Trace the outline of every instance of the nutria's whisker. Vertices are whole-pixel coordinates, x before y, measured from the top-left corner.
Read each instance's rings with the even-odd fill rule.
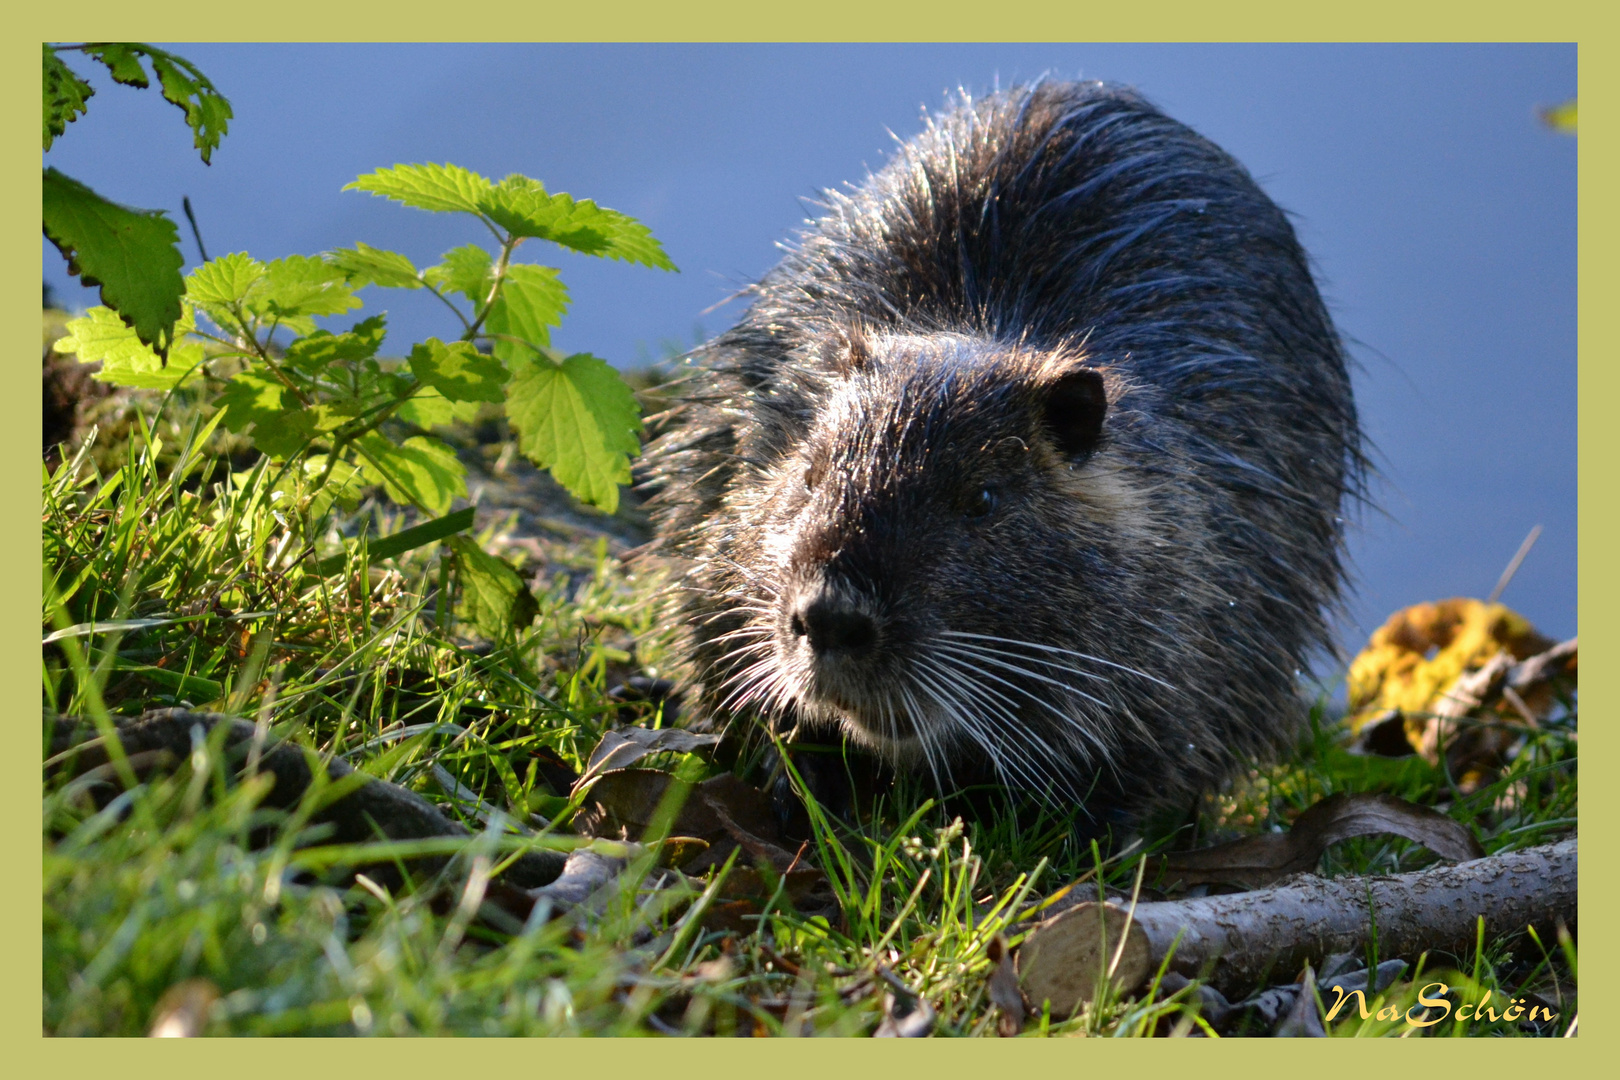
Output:
[[[1108,703],[1071,685],[1030,670],[1017,664],[990,655],[985,652],[960,643],[950,645],[939,643],[934,647],[939,651],[961,657],[970,657],[983,663],[1040,681],[1076,695],[1104,709],[1108,709]]]
[[[1012,665],[970,653],[958,652],[940,647],[939,651],[951,655],[959,666],[965,668],[973,674],[993,681],[1025,697],[1036,705],[1043,706],[1062,722],[1066,728],[1082,735],[1093,742],[1104,760],[1111,758],[1112,750],[1107,741],[1109,729],[1104,726],[1102,735],[1073,714],[1028,689],[977,666],[974,661],[993,664],[1015,673],[1039,679],[1083,697],[1099,705],[1106,704],[1065,685]],[[1014,703],[998,692],[985,687],[986,691],[993,694],[1012,708]]]
[[[1038,655],[1028,655],[991,647],[974,642],[956,641],[951,643],[957,647],[970,649],[980,654],[997,656],[1015,660],[1040,664],[1058,671],[1068,672],[1094,681],[1112,685],[1112,680],[1110,676],[1088,671]]]
[[[723,691],[734,683],[738,684],[732,693],[722,700],[722,708],[743,709],[758,696],[760,682],[769,680],[777,674],[777,665],[773,656],[768,654],[727,678],[717,689]],[[738,658],[745,658],[748,652],[742,651]]]
[[[1012,760],[1017,764],[1015,769],[1008,768],[992,726],[985,723],[963,698],[947,689],[954,683],[963,683],[978,689],[978,684],[964,673],[949,671],[930,660],[920,658],[917,663],[942,679],[937,691],[933,684],[918,682],[918,686],[940,704],[946,718],[951,721],[954,729],[961,732],[984,750],[998,779],[1003,783],[1009,783],[1016,777],[1034,783],[1039,780],[1027,762],[1015,756]],[[1004,709],[999,709],[1008,725],[1016,725],[1016,719]]]
[[[1106,703],[1076,688],[1024,668],[1020,665],[1010,662],[1015,660],[1043,664],[1060,671],[1066,671],[1100,681],[1112,683],[1107,678],[1036,656],[1020,656],[973,642],[959,641],[936,646],[942,650],[958,650],[1002,669],[1017,672],[1038,680],[1062,687],[1102,707],[1110,717],[1126,722],[1148,741],[1157,741],[1157,737],[1141,720],[1126,702]],[[1111,726],[1104,726],[1105,737],[1117,746],[1120,740]]]
[[[716,644],[730,640],[744,638],[755,637],[767,639],[773,637],[775,632],[772,628],[755,625],[746,625],[708,639],[708,644]],[[726,658],[733,654],[728,652]]]
[[[901,686],[901,692],[907,701],[912,730],[922,751],[937,790],[943,793],[948,790],[940,772],[941,767],[944,766],[946,778],[950,776],[948,762],[944,760],[943,747],[941,747],[940,761],[936,762],[935,747],[931,745],[934,732],[930,726],[918,722],[920,711],[907,687]],[[892,704],[886,699],[885,705],[889,706],[892,715]]]
[[[1176,689],[1173,685],[1138,669],[1099,657],[1051,645],[983,634],[947,630],[940,632],[940,636],[983,640],[1061,654],[1113,668],[1143,678],[1172,690]]]

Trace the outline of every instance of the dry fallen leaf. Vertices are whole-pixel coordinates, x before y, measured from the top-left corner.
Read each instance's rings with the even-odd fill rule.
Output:
[[[992,936],[987,948],[987,955],[994,966],[988,984],[988,995],[991,1001],[1000,1011],[997,1026],[998,1033],[1004,1037],[1015,1037],[1022,1029],[1026,1014],[1025,1005],[1019,985],[1017,972],[1012,962],[1011,951],[1001,934]]]
[[[1555,703],[1554,681],[1575,678],[1575,640],[1557,646],[1537,633],[1525,619],[1499,604],[1459,598],[1414,606],[1394,614],[1374,635],[1349,668],[1349,724],[1359,750],[1393,757],[1416,752],[1435,765],[1443,761],[1462,792],[1478,789],[1506,762],[1512,746],[1526,728],[1535,727],[1550,714]]]
[[[1394,613],[1371,637],[1368,644],[1352,663],[1348,673],[1349,718],[1352,731],[1393,709],[1408,717],[1408,733],[1415,739],[1421,736],[1421,714],[1428,713],[1463,673],[1481,667],[1503,650],[1521,661],[1552,646],[1554,642],[1539,635],[1528,621],[1504,606],[1461,597],[1430,603],[1417,604]]]
[[[651,729],[634,726],[627,726],[607,731],[592,752],[587,762],[585,772],[574,784],[574,792],[582,790],[603,774],[627,768],[650,754],[660,752],[690,753],[700,748],[712,746],[719,742],[719,736],[692,733],[678,728]]]
[[[1439,812],[1387,794],[1365,793],[1329,795],[1301,813],[1288,832],[1264,834],[1194,851],[1150,857],[1145,878],[1165,889],[1211,883],[1235,885],[1248,889],[1259,888],[1293,874],[1314,868],[1329,845],[1354,837],[1388,833],[1423,845],[1443,858],[1460,862],[1484,854],[1472,834],[1461,824]]]
[[[1306,964],[1292,1010],[1274,1028],[1275,1037],[1327,1037],[1317,1001],[1314,975],[1311,966]]]

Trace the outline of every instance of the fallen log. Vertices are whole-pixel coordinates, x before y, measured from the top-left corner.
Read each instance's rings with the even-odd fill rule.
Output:
[[[1483,916],[1487,940],[1534,926],[1544,941],[1553,939],[1559,922],[1575,930],[1577,904],[1577,843],[1570,840],[1403,875],[1325,879],[1307,875],[1273,888],[1192,899],[1127,905],[1091,902],[1072,907],[1032,929],[1017,953],[1017,968],[1022,991],[1037,1012],[1048,1001],[1054,1018],[1070,1016],[1094,997],[1111,972],[1117,992],[1128,995],[1145,986],[1169,956],[1169,970],[1190,978],[1201,978],[1230,996],[1257,986],[1269,972],[1296,974],[1307,962],[1318,964],[1330,953],[1361,952],[1375,931],[1380,956],[1414,958],[1423,951],[1463,952],[1475,944],[1478,919]]]
[[[264,737],[253,724],[224,714],[169,708],[150,711],[136,718],[114,718],[120,745],[138,772],[184,761],[193,751],[193,727],[207,733],[225,724],[224,751],[233,768],[247,767],[276,779],[263,805],[280,810],[293,810],[315,779],[310,764],[321,760],[298,745]],[[414,792],[380,779],[366,778],[353,790],[320,809],[311,820],[331,827],[329,842],[343,844],[386,839],[399,840],[471,836],[469,829]],[[99,771],[113,778],[107,749],[88,720],[59,716],[52,725],[51,757],[71,776],[86,777]],[[549,884],[562,874],[567,856],[557,850],[521,852],[506,870],[504,880],[516,886],[531,887]],[[324,761],[325,779],[338,782],[356,771],[340,758]],[[445,856],[424,856],[415,861],[423,873],[435,873],[449,861]],[[391,864],[370,868],[392,888],[401,883]]]

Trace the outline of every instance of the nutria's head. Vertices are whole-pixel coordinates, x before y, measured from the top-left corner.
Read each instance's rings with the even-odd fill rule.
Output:
[[[1107,761],[1130,719],[1114,708],[1116,682],[1142,679],[1131,662],[1141,651],[1118,639],[1128,553],[1152,541],[1151,493],[1128,479],[1114,442],[1130,418],[1126,382],[1080,350],[1043,350],[961,335],[850,335],[838,344],[835,362],[815,365],[831,375],[809,398],[808,420],[760,479],[753,532],[740,549],[752,587],[744,623],[729,630],[724,697],[729,708],[755,706],[788,721],[838,725],[849,738],[896,761],[925,765],[945,780],[951,763],[975,758],[1018,787],[1059,790]]]

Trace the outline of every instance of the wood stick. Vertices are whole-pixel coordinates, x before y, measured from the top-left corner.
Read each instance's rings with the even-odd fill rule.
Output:
[[[1138,904],[1132,913],[1121,904],[1089,902],[1067,910],[1033,929],[1019,950],[1017,964],[1023,992],[1037,1010],[1049,1000],[1053,1017],[1068,1016],[1094,997],[1111,964],[1117,991],[1128,995],[1144,986],[1170,954],[1169,970],[1206,981],[1230,996],[1258,985],[1270,972],[1291,975],[1332,953],[1363,951],[1376,927],[1379,956],[1413,959],[1426,949],[1461,954],[1475,944],[1478,918],[1483,916],[1487,941],[1534,925],[1544,940],[1551,940],[1560,921],[1573,931],[1576,925],[1577,843],[1570,840],[1402,875],[1325,879],[1309,876],[1275,888],[1185,900]]]

